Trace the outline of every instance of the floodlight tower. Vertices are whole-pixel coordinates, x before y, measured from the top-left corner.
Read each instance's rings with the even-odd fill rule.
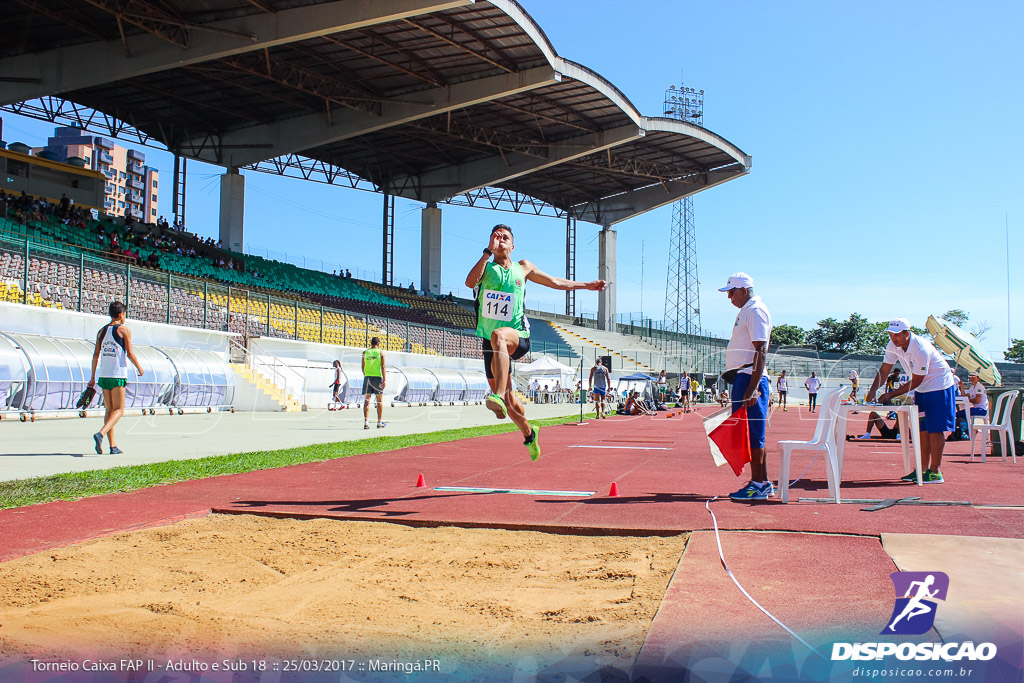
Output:
[[[669,248],[664,317],[667,330],[694,336],[700,335],[699,287],[692,197],[688,197],[673,203]],[[673,84],[665,93],[663,115],[703,127],[703,109],[704,91],[682,86],[677,88]]]

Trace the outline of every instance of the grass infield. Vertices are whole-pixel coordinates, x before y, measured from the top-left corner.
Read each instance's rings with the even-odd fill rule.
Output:
[[[383,436],[358,440],[305,446],[273,451],[260,451],[184,460],[177,460],[0,482],[0,510],[59,500],[75,500],[84,497],[129,491],[160,485],[327,460],[355,455],[390,451],[404,448],[518,431],[514,424],[504,423],[494,425],[398,436]],[[530,421],[539,427],[563,424],[578,420],[577,415]],[[594,417],[592,412],[583,417]]]

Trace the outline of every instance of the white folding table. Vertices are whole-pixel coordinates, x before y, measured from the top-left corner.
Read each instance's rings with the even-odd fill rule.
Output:
[[[838,418],[836,422],[837,474],[837,484],[841,483],[846,436],[852,413],[856,411],[864,415],[872,411],[885,415],[894,411],[897,415],[904,466],[909,469],[913,463],[917,478],[917,484],[922,486],[922,475],[918,410],[917,405],[841,404],[838,409]],[[858,416],[858,420],[865,419]]]

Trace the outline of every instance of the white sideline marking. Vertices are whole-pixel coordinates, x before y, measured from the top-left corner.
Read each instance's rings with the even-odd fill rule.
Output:
[[[498,488],[474,487],[462,487],[443,486],[433,488],[437,491],[460,492],[489,493],[498,493],[532,495],[567,496],[592,496],[596,492],[574,491],[533,490]]]
[[[670,450],[668,447],[651,447],[629,446],[590,445],[570,445],[569,448],[580,448],[603,449],[613,449],[636,450]]]

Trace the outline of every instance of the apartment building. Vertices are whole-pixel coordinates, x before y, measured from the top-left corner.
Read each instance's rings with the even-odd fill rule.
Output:
[[[132,216],[135,220],[147,223],[155,223],[158,217],[159,170],[145,165],[145,153],[124,147],[102,137],[89,135],[78,127],[58,127],[44,149],[58,159],[63,160],[76,157],[84,160],[86,168],[101,172],[106,178],[104,190],[104,212],[116,216]]]

